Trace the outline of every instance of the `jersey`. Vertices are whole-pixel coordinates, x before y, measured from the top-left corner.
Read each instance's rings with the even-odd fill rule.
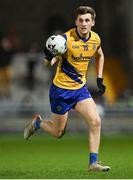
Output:
[[[101,41],[100,38],[96,32],[90,31],[90,34],[88,39],[83,39],[85,38],[80,37],[76,28],[72,28],[74,29],[71,29],[65,33],[64,34],[65,39],[66,37],[67,46],[67,50],[65,54],[64,54],[62,58],[58,63],[56,73],[53,82],[53,84],[60,88],[67,89],[75,90],[80,88],[84,86],[86,82],[86,76],[89,62],[95,54],[97,50],[100,46]]]

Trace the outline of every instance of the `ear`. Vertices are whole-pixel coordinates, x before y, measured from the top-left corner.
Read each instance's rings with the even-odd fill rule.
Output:
[[[75,24],[77,27],[77,20],[75,20]]]
[[[95,20],[93,20],[92,25],[92,27],[95,26]]]

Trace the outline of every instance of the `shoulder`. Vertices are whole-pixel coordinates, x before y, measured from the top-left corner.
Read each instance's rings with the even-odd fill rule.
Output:
[[[92,31],[91,30],[91,35],[94,39],[99,40],[100,40],[100,37],[96,32]]]
[[[64,33],[63,35],[65,38],[66,39],[73,37],[75,37],[75,28],[73,28],[69,30]]]
[[[99,44],[101,44],[101,38],[100,37],[96,32],[92,31],[91,32],[91,39]]]

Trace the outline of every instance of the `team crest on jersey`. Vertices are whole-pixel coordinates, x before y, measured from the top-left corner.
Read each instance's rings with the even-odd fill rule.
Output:
[[[95,51],[97,47],[96,48],[96,44],[93,44],[92,47],[94,51]]]
[[[84,51],[88,51],[88,45],[83,45]]]

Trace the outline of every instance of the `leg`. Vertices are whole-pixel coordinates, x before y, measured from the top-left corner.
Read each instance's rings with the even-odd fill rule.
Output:
[[[85,120],[87,123],[89,131],[89,146],[90,154],[89,171],[109,171],[110,169],[110,167],[108,166],[104,166],[100,165],[97,161],[98,152],[99,150],[100,140],[101,122],[101,120],[99,116],[98,112],[96,108],[96,105],[92,98],[89,98],[78,102],[75,108],[76,112],[77,110]]]
[[[35,132],[37,129],[42,128],[44,131],[49,133],[54,136],[58,138],[62,137],[65,131],[66,124],[68,115],[68,112],[67,112],[63,115],[61,115],[53,113],[51,115],[51,120],[45,120],[43,121],[40,115],[36,115],[33,119],[26,127],[24,130],[24,137],[25,139],[29,139]]]
[[[73,105],[72,103],[68,103],[69,101],[67,100],[71,98],[68,96],[68,92],[71,95],[69,91],[58,87],[53,84],[52,83],[49,94],[51,109],[52,113],[51,114],[51,120],[46,120],[42,121],[42,119],[40,115],[37,115],[27,127],[25,128],[24,133],[24,137],[25,139],[29,139],[32,135],[37,129],[41,128],[45,131],[56,137],[60,137],[63,135],[67,120],[68,115],[68,111],[70,110]],[[66,95],[67,93],[67,97],[65,97]]]
[[[51,120],[45,120],[41,122],[41,127],[44,131],[49,133],[54,136],[58,138],[62,137],[64,133],[66,125],[68,114],[68,112],[63,115],[55,114],[56,113],[51,113]]]
[[[92,98],[88,98],[90,99],[86,99],[78,102],[75,108],[76,112],[77,110],[85,120],[87,122],[89,130],[89,146],[90,152],[94,153],[98,153],[100,141],[100,135],[101,125],[101,121],[98,113],[96,107],[96,105]]]

